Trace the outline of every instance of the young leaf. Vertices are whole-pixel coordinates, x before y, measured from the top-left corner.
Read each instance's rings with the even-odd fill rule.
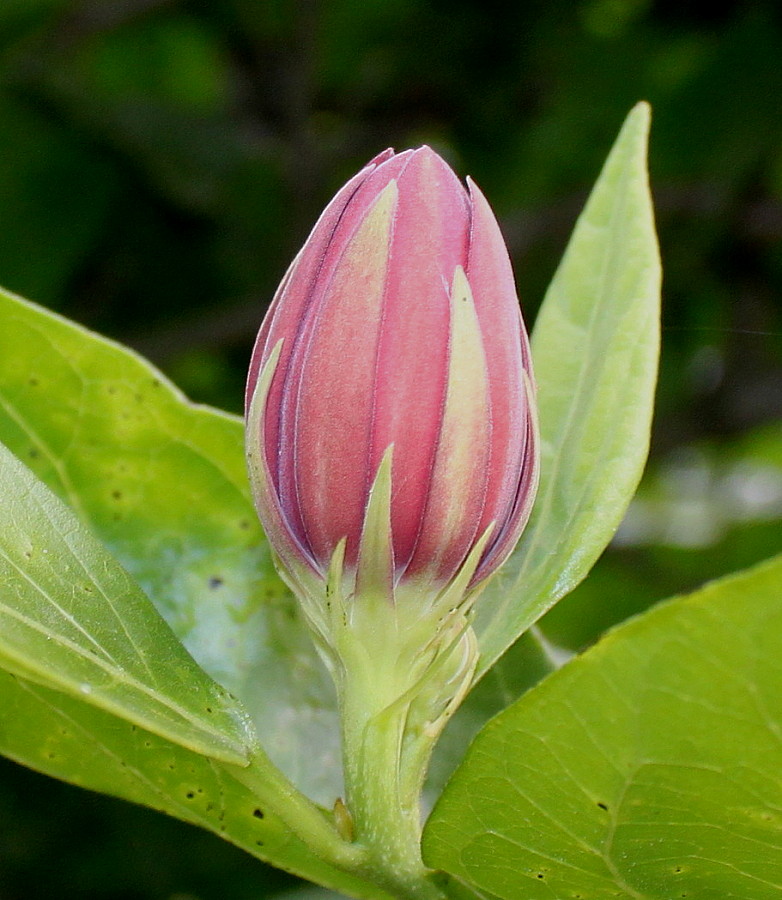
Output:
[[[765,899],[782,894],[782,683],[779,640],[782,633],[782,556],[761,566],[714,583],[688,597],[670,601],[616,629],[581,657],[573,660],[488,724],[477,739],[431,815],[424,836],[425,860],[478,890],[505,900],[566,898],[670,900],[681,897]]]
[[[647,455],[659,346],[660,268],[646,168],[646,150],[650,113],[646,103],[632,109],[580,218],[537,319],[532,339],[541,435],[541,481],[531,519],[513,556],[489,586],[479,603],[476,626],[481,652],[480,671],[485,671],[519,635],[585,576],[613,535],[636,488]]]
[[[191,749],[228,762],[246,765],[255,740],[245,715],[236,702],[197,666],[136,584],[109,553],[78,521],[71,511],[4,447],[0,445],[0,622],[0,668],[77,697]]]
[[[0,439],[73,509],[138,582],[194,658],[217,681],[240,698],[254,720],[268,754],[305,792],[330,806],[340,791],[338,732],[332,686],[297,617],[295,601],[277,577],[250,498],[243,449],[243,423],[239,418],[192,404],[154,368],[135,353],[13,295],[0,291]]]

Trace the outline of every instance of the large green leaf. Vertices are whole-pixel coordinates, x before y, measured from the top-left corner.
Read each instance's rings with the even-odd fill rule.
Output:
[[[332,688],[297,617],[294,600],[277,577],[249,495],[243,451],[242,420],[189,402],[160,373],[133,352],[8,293],[0,292],[0,439],[76,512],[143,588],[191,654],[212,677],[242,700],[255,722],[265,749],[298,785],[329,806],[340,791],[338,734]]]
[[[782,556],[755,569],[714,583],[686,598],[670,601],[616,629],[583,656],[573,660],[492,721],[479,736],[430,817],[424,839],[426,860],[479,892],[507,900],[605,900],[621,898],[640,900],[768,900],[782,891]]]
[[[256,740],[240,706],[194,662],[137,585],[72,512],[0,444],[0,621],[0,667],[85,700],[184,746],[229,762],[247,764]]]
[[[85,703],[45,687],[0,671],[0,753],[52,776],[152,807],[214,832],[260,858],[312,880],[347,892],[350,896],[391,900],[385,892],[333,867],[317,855],[294,834],[286,815],[293,819],[294,800],[283,808],[278,797],[269,799],[268,771],[255,772],[258,759],[248,768],[233,767],[195,753]]]
[[[532,340],[541,433],[541,483],[531,520],[512,558],[489,585],[479,605],[476,627],[482,655],[481,670],[485,671],[514,640],[584,577],[613,535],[636,488],[647,455],[659,346],[660,268],[646,168],[646,148],[650,116],[647,104],[639,104],[629,115],[579,221],[538,316]]]

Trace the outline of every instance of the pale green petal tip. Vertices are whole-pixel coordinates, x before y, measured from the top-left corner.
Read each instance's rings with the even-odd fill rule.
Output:
[[[462,265],[457,265],[454,271],[451,288],[451,303],[456,310],[462,304],[469,307],[474,312],[474,303],[471,286]]]
[[[397,202],[399,193],[397,179],[392,179],[380,193],[372,210],[378,210],[387,216],[391,215]]]
[[[452,284],[452,297],[457,297],[467,295],[471,300],[471,290],[463,266],[457,265],[455,269]]]
[[[267,480],[263,458],[262,436],[263,432],[263,417],[272,380],[276,371],[284,340],[280,339],[272,350],[259,375],[248,410],[245,434],[245,444],[250,478],[254,486],[262,490],[266,487]]]
[[[468,354],[471,360],[457,359],[457,364],[450,367],[450,377],[468,372],[471,367],[468,362],[478,366],[485,374],[486,366],[482,333],[470,283],[462,266],[457,266],[454,272],[451,291],[451,345],[459,348],[460,354]]]

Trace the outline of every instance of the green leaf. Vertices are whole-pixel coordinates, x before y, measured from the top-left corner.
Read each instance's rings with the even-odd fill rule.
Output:
[[[782,893],[782,584],[782,556],[762,566],[709,585],[691,596],[670,601],[616,629],[580,658],[574,659],[491,722],[479,736],[430,817],[424,836],[425,860],[479,891],[508,900],[549,900],[553,898],[671,900],[676,898],[764,900]]]
[[[107,551],[78,521],[71,511],[4,447],[0,445],[0,620],[0,668],[75,696],[184,746],[225,761],[247,765],[255,738],[240,706],[194,662],[137,585]]]
[[[330,805],[340,792],[338,736],[331,686],[296,615],[295,601],[277,578],[249,496],[240,419],[189,403],[159,372],[132,352],[12,295],[0,292],[0,436],[76,514],[136,579],[191,654],[215,680],[241,698],[251,713],[268,754],[307,791]],[[208,827],[270,862],[358,897],[389,898],[380,890],[321,861],[338,841],[327,819],[296,794],[259,751],[244,769],[207,759],[148,732],[137,736],[134,726],[83,702],[95,695],[57,693],[20,664],[14,670],[27,678],[7,679],[0,693],[0,752],[55,777],[131,799]],[[282,822],[274,839],[248,831],[243,812],[233,817],[228,805],[244,810],[262,798],[265,820]],[[203,800],[203,816],[190,820],[178,786],[183,771],[210,785],[194,797]],[[138,759],[137,748],[165,748]],[[126,770],[131,770],[133,790],[127,786]],[[55,741],[51,758],[43,749]],[[167,775],[169,764],[180,774]]]
[[[646,168],[646,148],[650,115],[647,104],[638,104],[629,115],[578,223],[538,316],[532,340],[541,434],[541,483],[531,519],[513,556],[489,586],[479,603],[476,628],[482,655],[480,669],[485,672],[513,641],[584,577],[613,535],[636,488],[647,454],[659,349],[660,268]]]
[[[782,514],[782,421],[767,423],[727,440],[723,435],[713,441],[699,441],[678,448],[648,467],[621,528],[620,540],[598,561],[586,580],[544,616],[538,626],[551,642],[576,650],[589,646],[607,629],[675,593],[694,588],[707,576],[714,578],[753,566],[779,552]]]
[[[73,509],[138,582],[193,657],[217,681],[240,699],[254,721],[268,755],[308,794],[330,806],[340,791],[338,732],[333,688],[298,618],[294,599],[277,577],[250,498],[243,451],[242,420],[190,402],[153,367],[131,351],[17,297],[0,291],[0,439]]]
[[[148,806],[217,833],[252,854],[312,880],[347,892],[350,896],[392,900],[385,892],[335,868],[317,856],[295,835],[288,822],[264,796],[264,772],[255,786],[244,781],[256,766],[241,769],[197,754],[89,705],[42,686],[0,671],[0,753],[38,770],[89,789],[96,790]]]

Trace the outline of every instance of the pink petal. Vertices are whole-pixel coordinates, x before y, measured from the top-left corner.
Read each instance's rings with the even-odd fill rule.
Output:
[[[397,194],[396,182],[391,181],[369,209],[338,262],[314,320],[309,342],[303,351],[296,419],[295,449],[292,464],[304,528],[315,557],[327,561],[337,542],[347,536],[346,561],[351,566],[356,558],[370,479],[368,464],[373,408],[372,390],[383,307],[392,226]]]
[[[455,575],[473,544],[485,499],[491,438],[487,361],[479,325],[468,282],[460,266],[454,277],[451,302],[448,377],[444,409],[427,502],[419,540],[407,571],[407,576],[425,572],[433,581],[448,581]]]
[[[411,155],[410,151],[389,158],[374,170],[364,169],[365,177],[341,209],[325,244],[315,239],[315,231],[301,253],[302,260],[314,258],[318,264],[309,281],[297,271],[290,277],[291,293],[298,300],[297,290],[305,293],[305,305],[290,304],[291,313],[280,324],[280,329],[296,330],[294,345],[286,360],[287,370],[284,382],[280,385],[278,426],[276,434],[278,462],[276,482],[281,502],[298,530],[304,530],[296,481],[294,463],[299,400],[306,357],[313,330],[324,302],[347,247],[380,193]],[[280,307],[289,305],[288,293],[280,301]],[[301,310],[299,320],[292,319],[296,308]],[[273,328],[266,345],[275,338]]]
[[[375,380],[374,436],[369,469],[375,472],[387,447],[394,443],[392,515],[395,554],[398,570],[409,561],[419,534],[439,434],[446,389],[450,280],[457,265],[462,264],[466,250],[468,215],[465,191],[447,165],[427,147],[415,152],[399,177],[399,199],[389,265],[387,293]]]
[[[484,557],[472,578],[471,584],[475,585],[501,565],[513,549],[529,519],[538,484],[539,474],[539,438],[534,407],[534,386],[529,375],[525,378],[528,415],[526,417],[524,452],[520,462],[512,506],[504,523],[485,551]]]
[[[510,261],[498,224],[484,196],[473,182],[468,181],[473,204],[473,213],[467,273],[472,290],[486,348],[493,433],[485,507],[477,530],[480,534],[493,521],[502,529],[514,507],[521,464],[525,451],[527,406],[524,385],[524,356],[526,341]]]

